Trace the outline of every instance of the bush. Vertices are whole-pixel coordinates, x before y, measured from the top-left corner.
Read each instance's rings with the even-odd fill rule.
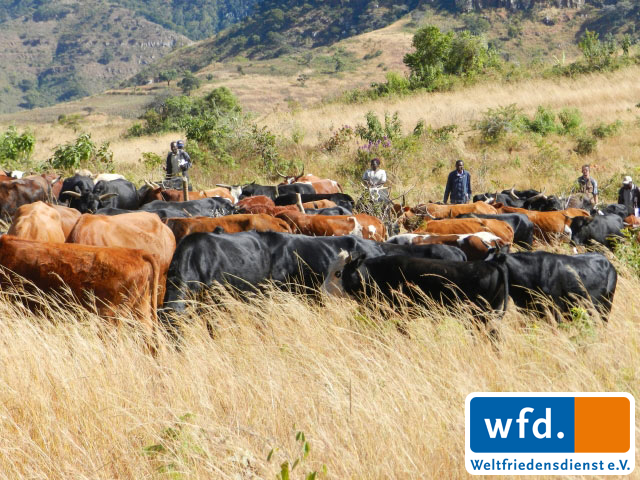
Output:
[[[528,130],[544,136],[558,131],[555,121],[556,116],[554,112],[541,106],[539,106],[532,120],[525,120],[525,124]]]
[[[143,163],[148,170],[152,170],[159,166],[163,165],[163,161],[162,157],[152,152],[143,152],[142,157]]]
[[[499,107],[493,109],[489,108],[483,115],[482,119],[474,124],[474,128],[480,131],[482,140],[487,143],[496,143],[506,136],[507,133],[513,132],[518,130],[521,122],[521,111],[514,103],[507,106]]]
[[[395,112],[392,117],[388,112],[385,112],[384,121],[384,127],[375,113],[371,111],[365,115],[366,125],[357,125],[355,129],[356,134],[362,139],[371,143],[376,142],[380,142],[387,139],[392,140],[401,136],[401,123],[398,117],[398,112]]]
[[[5,168],[12,170],[15,169],[24,169],[30,165],[30,158],[33,152],[35,145],[35,137],[33,133],[29,131],[19,133],[16,128],[12,126],[0,136],[0,160]]]
[[[610,124],[601,123],[592,128],[591,131],[594,136],[601,139],[612,136],[616,135],[619,131],[622,126],[622,121],[618,120]]]
[[[558,118],[562,126],[563,133],[572,133],[578,130],[582,123],[582,117],[580,111],[576,109],[565,108],[558,113]]]
[[[584,156],[590,154],[596,150],[597,146],[597,140],[595,137],[587,135],[582,135],[577,138],[577,143],[574,151],[580,155]]]
[[[50,165],[55,169],[68,171],[83,168],[93,169],[102,172],[114,172],[113,158],[113,154],[109,149],[109,143],[105,142],[98,148],[91,139],[91,135],[87,133],[83,133],[73,142],[58,146],[54,152],[53,156],[49,161]]]

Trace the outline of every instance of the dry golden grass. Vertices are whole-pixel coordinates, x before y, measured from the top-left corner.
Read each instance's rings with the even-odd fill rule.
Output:
[[[631,67],[613,73],[591,74],[576,78],[538,79],[509,84],[499,83],[481,83],[471,87],[450,92],[428,93],[396,99],[383,99],[363,104],[350,104],[334,103],[294,112],[280,112],[259,117],[262,124],[268,125],[277,133],[290,137],[293,128],[302,130],[305,134],[305,142],[312,143],[319,135],[328,136],[331,130],[345,124],[350,125],[361,123],[366,113],[370,110],[382,115],[386,112],[399,112],[399,116],[407,130],[413,128],[419,119],[424,119],[426,123],[438,127],[449,124],[456,124],[464,128],[481,117],[481,113],[490,108],[515,103],[527,113],[533,113],[539,105],[558,109],[568,107],[579,108],[587,122],[623,120],[634,120],[640,111],[636,106],[640,100],[640,85],[637,81],[640,71],[640,67]]]
[[[148,355],[133,330],[114,338],[98,318],[84,311],[53,308],[45,320],[11,305],[5,297],[0,305],[2,327],[0,331],[0,385],[0,478],[204,478],[274,478],[282,461],[293,462],[301,453],[294,434],[303,430],[311,447],[310,455],[292,478],[326,466],[327,478],[464,478],[464,398],[472,391],[626,391],[637,397],[640,393],[640,330],[637,295],[640,282],[623,268],[609,325],[586,322],[560,327],[527,317],[511,308],[503,320],[497,322],[500,340],[494,343],[473,325],[467,309],[413,312],[376,305],[362,305],[350,300],[328,299],[323,306],[275,290],[247,303],[222,296],[223,309],[203,304],[176,350],[169,341],[156,359]],[[210,338],[203,321],[217,325],[215,338]],[[398,333],[396,323],[404,323],[407,334]],[[276,448],[272,461],[267,463],[267,454]]]

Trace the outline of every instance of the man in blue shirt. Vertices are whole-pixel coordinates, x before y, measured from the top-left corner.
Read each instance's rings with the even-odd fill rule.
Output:
[[[449,174],[444,195],[444,203],[447,203],[450,196],[452,204],[459,204],[468,203],[471,197],[471,190],[470,175],[468,171],[464,170],[464,164],[462,160],[456,160],[456,169]]]

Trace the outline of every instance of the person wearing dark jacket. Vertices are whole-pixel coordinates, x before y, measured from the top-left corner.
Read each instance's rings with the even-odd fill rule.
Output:
[[[462,160],[457,160],[455,165],[456,169],[449,174],[444,195],[444,203],[446,204],[450,198],[452,204],[457,204],[468,203],[471,197],[471,186],[470,173],[464,169],[464,164]]]
[[[624,205],[626,206],[628,215],[635,215],[636,210],[640,204],[640,190],[634,185],[631,176],[625,176],[622,183],[622,187],[619,189],[618,200],[618,204]]]
[[[181,175],[188,178],[188,170],[191,165],[191,160],[187,152],[183,150],[184,144],[181,140],[170,144],[171,151],[168,153],[166,161],[166,179],[169,180]]]

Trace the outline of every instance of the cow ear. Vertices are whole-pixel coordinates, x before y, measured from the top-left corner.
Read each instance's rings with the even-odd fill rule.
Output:
[[[367,257],[365,253],[360,252],[356,252],[351,254],[350,255],[348,263],[353,264],[353,268],[358,268],[364,261]]]

